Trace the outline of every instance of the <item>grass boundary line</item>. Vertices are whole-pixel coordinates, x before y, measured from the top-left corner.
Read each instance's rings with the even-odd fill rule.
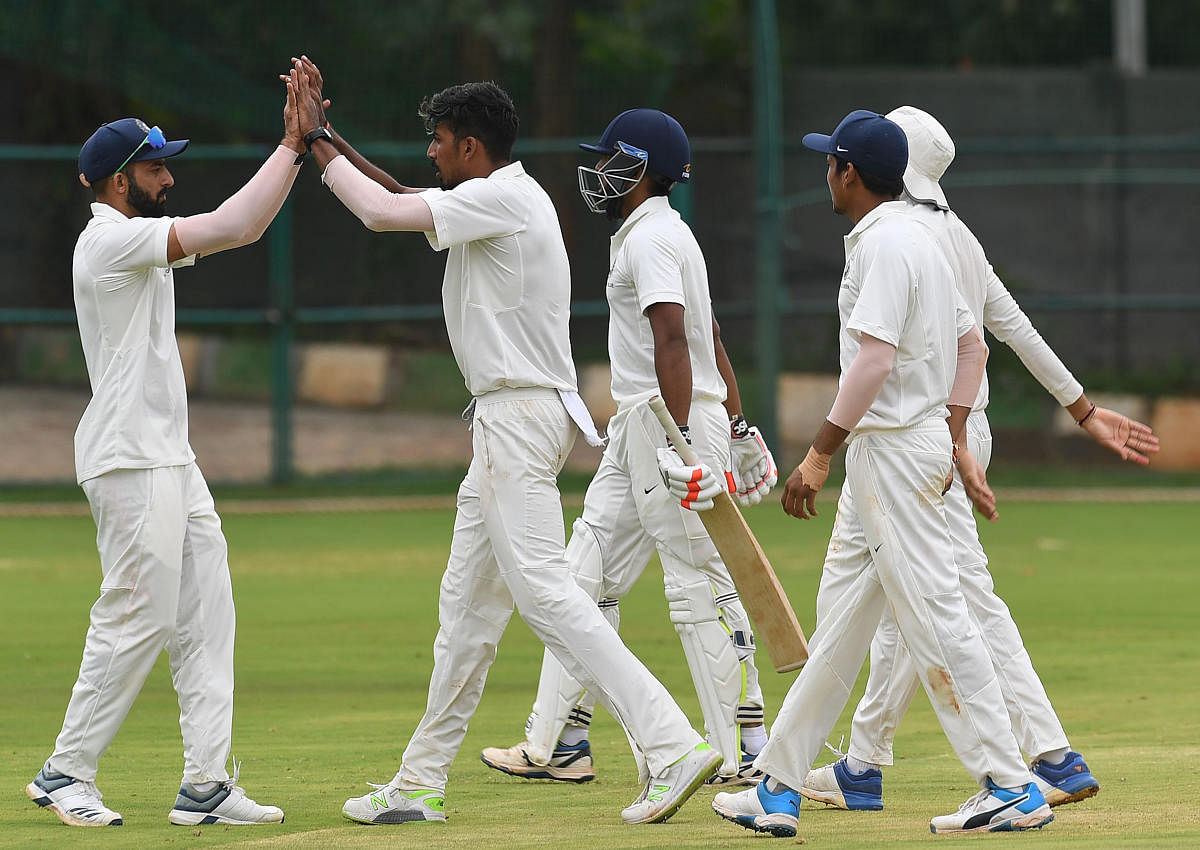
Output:
[[[222,499],[217,506],[221,515],[258,515],[283,514],[382,512],[416,510],[442,510],[456,507],[456,497],[449,495],[412,495],[384,497],[353,497]],[[1200,488],[1109,488],[1091,487],[1015,488],[1004,487],[995,489],[998,506],[1002,508],[1005,502],[1192,503],[1200,502]],[[13,502],[0,504],[0,518],[88,516],[91,512],[86,502]],[[563,494],[563,506],[577,508],[583,504],[583,495],[578,493]],[[840,491],[829,487],[821,501],[835,504]]]

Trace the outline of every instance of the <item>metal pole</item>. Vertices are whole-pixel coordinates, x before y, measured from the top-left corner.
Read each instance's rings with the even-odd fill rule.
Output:
[[[1145,0],[1112,0],[1113,24],[1113,44],[1114,64],[1118,73],[1123,76],[1143,76],[1147,69],[1146,30],[1146,15]]]
[[[292,389],[290,363],[295,321],[293,298],[293,246],[292,217],[293,203],[289,197],[279,211],[268,232],[268,273],[271,305],[267,315],[271,328],[271,415],[272,439],[271,481],[282,484],[293,477],[292,448]]]
[[[777,442],[779,429],[776,399],[780,357],[779,313],[781,282],[782,206],[782,132],[781,77],[775,0],[756,0],[753,13],[754,71],[754,154],[756,166],[756,362],[759,382],[757,424],[768,440]]]

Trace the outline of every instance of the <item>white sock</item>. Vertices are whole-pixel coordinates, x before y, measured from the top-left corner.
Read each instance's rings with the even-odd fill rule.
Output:
[[[568,725],[564,727],[559,739],[559,743],[569,746],[575,746],[588,739],[589,728],[571,725]]]
[[[201,794],[205,794],[215,790],[219,783],[215,781],[207,781],[209,782],[195,783],[189,783],[192,789]]]
[[[1050,764],[1059,764],[1065,760],[1070,750],[1068,746],[1043,753],[1036,758],[1033,762],[1044,761]]]
[[[767,791],[772,794],[778,794],[785,790],[795,792],[791,788],[778,780],[768,776],[765,780],[767,787]]]
[[[762,725],[740,727],[741,744],[744,751],[750,755],[757,755],[765,745],[767,741],[766,727]]]
[[[846,761],[847,767],[852,773],[861,774],[866,771],[879,768],[875,764],[861,760],[851,755],[846,755]]]

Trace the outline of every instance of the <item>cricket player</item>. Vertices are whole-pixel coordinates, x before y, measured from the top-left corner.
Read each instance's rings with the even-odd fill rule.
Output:
[[[806,457],[785,485],[782,501],[785,512],[802,520],[815,515],[815,498],[828,473],[830,455],[849,437],[846,478],[821,578],[810,658],[791,688],[756,764],[766,775],[756,789],[716,795],[712,807],[722,817],[778,837],[795,835],[804,779],[844,705],[885,607],[890,606],[941,724],[957,754],[982,789],[954,813],[931,819],[934,833],[1030,829],[1054,819],[1022,758],[1005,712],[1002,692],[982,637],[970,617],[959,583],[943,496],[983,374],[987,351],[971,312],[956,289],[954,277],[930,231],[911,216],[900,197],[909,152],[903,130],[881,115],[858,109],[846,116],[831,135],[806,134],[803,145],[827,155],[827,178],[834,209],[855,223],[845,240],[846,262],[839,295],[841,386],[831,410]]]
[[[166,161],[187,149],[188,139],[168,141],[161,129],[129,117],[103,125],[82,146],[78,160],[81,183],[93,191],[92,216],[75,245],[72,270],[75,307],[93,395],[75,434],[76,471],[95,520],[102,573],[101,592],[92,609],[80,668],[53,753],[26,790],[30,798],[72,826],[121,826],[123,816],[105,805],[95,783],[99,760],[116,734],[160,653],[166,649],[179,702],[184,754],[183,782],[168,818],[173,825],[282,823],[283,811],[252,801],[225,768],[231,752],[235,615],[226,545],[212,497],[189,444],[185,380],[175,335],[174,269],[193,265],[199,257],[253,243],[265,232],[290,190],[305,150],[295,116],[296,78],[290,78],[283,141],[248,182],[212,212],[185,217],[166,216],[166,197],[174,182]]]
[[[663,566],[670,618],[681,641],[703,713],[708,738],[725,758],[717,782],[753,782],[753,759],[766,740],[762,694],[753,660],[754,643],[749,623],[727,571],[698,517],[681,506],[659,480],[658,451],[665,445],[661,425],[646,402],[660,394],[704,462],[711,470],[728,470],[743,503],[757,503],[778,479],[774,461],[759,433],[745,422],[733,372],[713,317],[705,261],[692,232],[669,203],[669,192],[690,179],[690,145],[683,127],[671,116],[654,109],[629,109],[612,120],[597,143],[580,146],[604,158],[597,167],[579,166],[580,190],[590,210],[622,223],[611,239],[607,292],[612,395],[619,408],[609,423],[609,443],[587,492],[582,516],[575,521],[565,555],[578,583],[597,601],[615,629],[619,602],[643,571],[656,548]],[[583,690],[548,650],[524,742],[508,748],[486,748],[480,756],[486,765],[515,776],[581,782],[595,778],[588,733],[594,700],[579,703]],[[745,665],[746,694],[739,662]]]
[[[561,502],[556,479],[580,427],[599,441],[578,393],[568,334],[570,273],[557,216],[549,197],[510,155],[519,120],[508,94],[491,82],[456,85],[425,99],[419,110],[432,137],[427,153],[442,187],[421,192],[388,190],[358,168],[325,126],[319,75],[313,70],[313,96],[300,98],[301,121],[330,190],[371,229],[421,231],[435,250],[449,250],[442,292],[450,343],[473,399],[473,458],[459,491],[454,535],[439,598],[439,621],[427,707],[405,751],[399,771],[391,781],[345,803],[344,816],[371,825],[444,820],[447,775],[479,700],[499,640],[516,605],[524,620],[569,671],[614,712],[645,754],[651,776],[642,795],[621,813],[627,823],[657,822],[669,818],[719,765],[722,757],[699,737],[665,689],[622,643],[589,595],[574,582],[566,562]]]
[[[1148,426],[1091,403],[1080,385],[1038,333],[989,264],[977,238],[951,210],[939,180],[954,158],[954,142],[937,119],[916,107],[901,106],[886,115],[905,131],[910,156],[904,176],[905,198],[911,215],[933,231],[977,324],[1011,347],[1036,379],[1068,411],[1089,436],[1127,460],[1145,464],[1159,443]],[[986,644],[1002,688],[1012,726],[1023,751],[1030,757],[1033,777],[1051,807],[1086,799],[1100,788],[1081,755],[1073,750],[1030,660],[1009,609],[996,594],[962,477],[957,475],[945,502],[960,583],[970,614]],[[918,677],[891,612],[886,610],[871,646],[870,677],[854,716],[850,743],[845,758],[809,773],[800,792],[811,799],[854,811],[883,809],[881,766],[891,765],[894,734],[918,687]],[[969,453],[985,471],[991,457],[991,434],[987,419],[988,387],[986,373],[966,424]]]

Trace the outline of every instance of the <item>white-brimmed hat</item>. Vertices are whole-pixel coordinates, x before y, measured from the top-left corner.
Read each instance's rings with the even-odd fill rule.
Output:
[[[902,128],[908,141],[909,154],[907,167],[902,178],[908,195],[917,201],[934,204],[945,211],[950,208],[939,181],[955,156],[954,143],[945,129],[935,118],[922,110],[911,106],[901,106],[888,113],[886,117]]]

